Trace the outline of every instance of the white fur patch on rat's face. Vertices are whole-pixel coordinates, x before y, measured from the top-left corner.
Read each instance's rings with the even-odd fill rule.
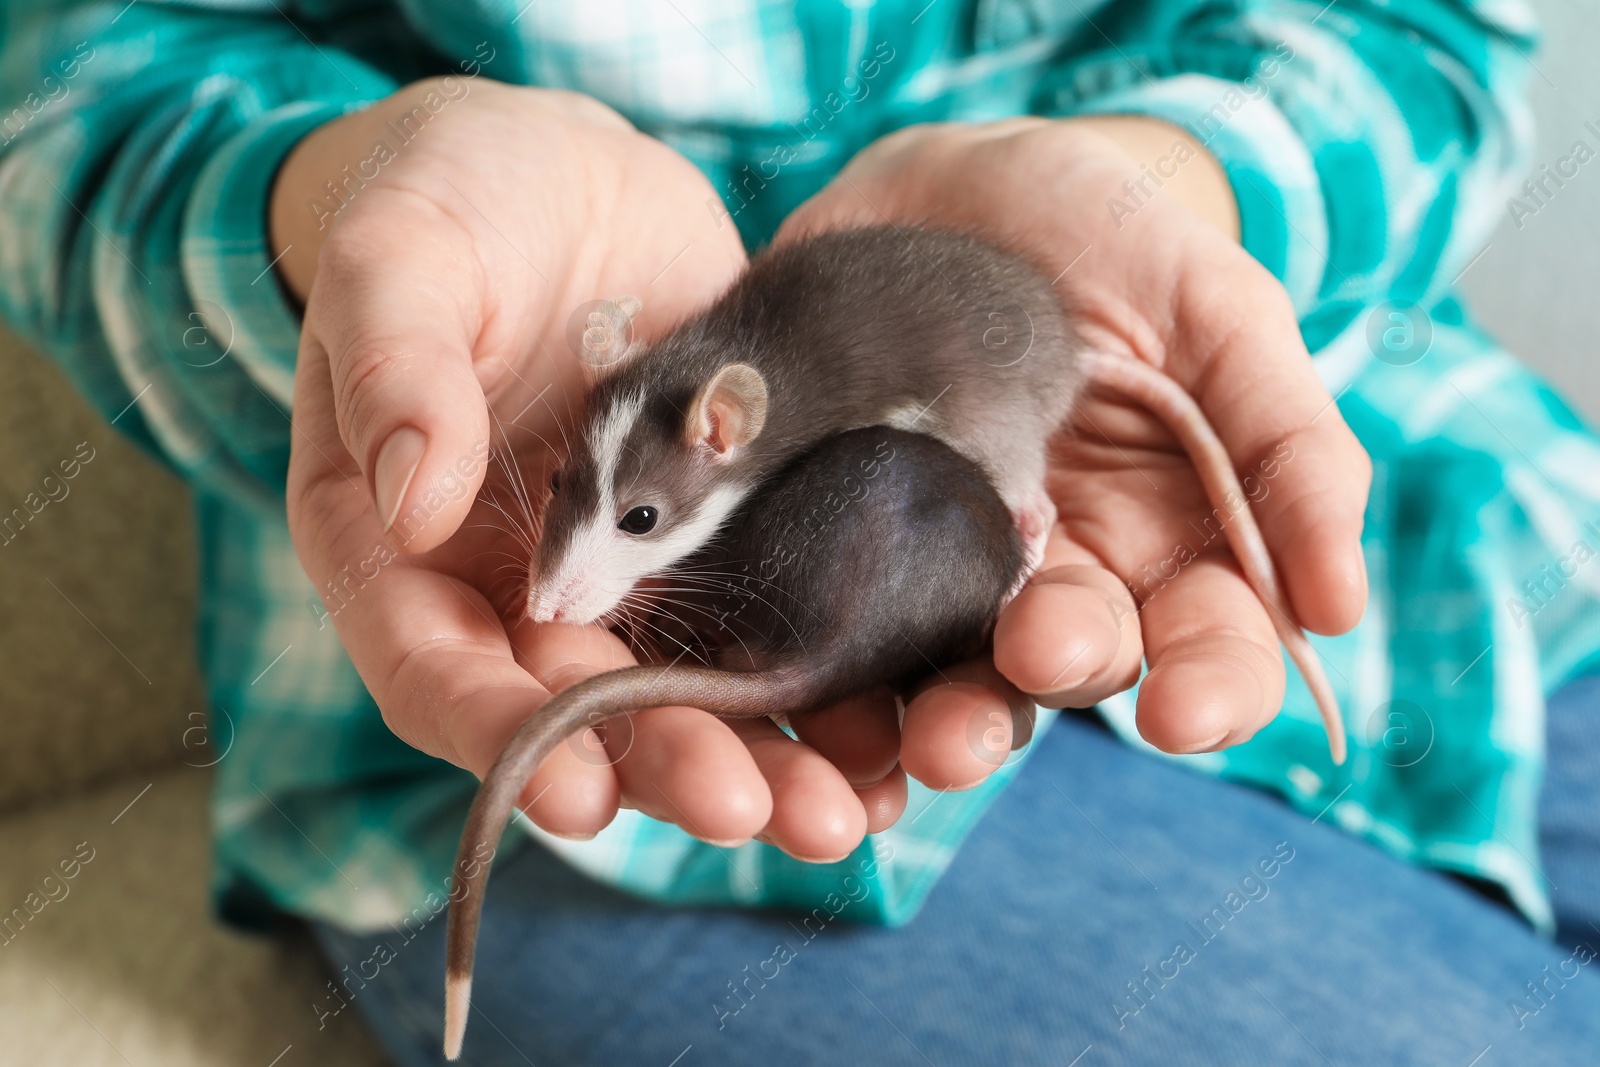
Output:
[[[597,500],[593,514],[572,536],[554,573],[539,576],[530,589],[528,611],[534,621],[558,621],[576,624],[592,623],[614,610],[641,579],[659,574],[707,543],[748,492],[732,485],[714,487],[692,511],[683,514],[668,500],[650,500],[646,492],[637,499],[619,500],[616,485],[619,465],[644,403],[642,394],[619,398],[590,429],[585,439],[595,463]],[[617,527],[623,509],[642,504],[657,507],[661,517],[655,530],[646,534],[628,534]]]
[[[644,404],[644,397],[640,392],[618,399],[589,432],[587,444],[598,468],[598,487],[601,494],[602,513],[609,511],[614,505],[612,489],[615,473],[630,432],[634,428]]]
[[[551,575],[543,576],[534,584],[529,606],[533,621],[557,621],[574,624],[592,623],[614,610],[641,579],[661,574],[708,542],[746,496],[747,490],[731,485],[714,488],[691,515],[669,518],[670,528],[653,535],[632,535],[619,530],[611,514],[615,506],[599,513],[574,536],[560,567]]]

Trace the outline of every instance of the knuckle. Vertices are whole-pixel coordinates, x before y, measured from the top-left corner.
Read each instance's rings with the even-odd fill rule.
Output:
[[[1181,298],[1184,310],[1193,315],[1181,314],[1174,325],[1187,332],[1196,325],[1209,326],[1209,332],[1223,334],[1224,347],[1214,347],[1209,356],[1213,359],[1223,354],[1243,336],[1278,335],[1299,339],[1298,321],[1288,292],[1270,271],[1241,249],[1231,248],[1228,255],[1208,258],[1205,270],[1188,270],[1183,277]]]
[[[397,383],[409,373],[412,358],[392,345],[376,339],[358,339],[344,350],[334,364],[334,389],[341,433],[353,455],[363,456],[362,446],[368,437],[380,429],[380,424],[387,414],[387,402]]]
[[[403,87],[397,95],[419,95],[437,87],[443,83],[443,75],[431,75],[416,80]]]
[[[1353,431],[1346,427],[1343,436],[1347,457],[1346,461],[1357,476],[1357,483],[1362,499],[1365,500],[1370,491],[1374,474],[1374,465],[1370,454],[1362,444]]]
[[[463,219],[445,206],[447,199],[434,162],[422,157],[402,156],[372,179],[336,213],[319,250],[315,286],[336,292],[341,305],[352,295],[369,292],[375,273],[395,274],[397,263],[422,268],[431,261],[438,262],[470,251]]]
[[[635,128],[620,112],[590,95],[572,90],[551,88],[539,90],[541,97],[556,109],[579,121],[631,131]]]
[[[1215,623],[1180,635],[1168,648],[1162,659],[1170,663],[1198,659],[1227,664],[1253,678],[1262,688],[1263,696],[1280,695],[1286,680],[1286,670],[1277,640],[1262,609],[1260,624],[1246,626]]]
[[[1203,272],[1220,298],[1239,306],[1250,307],[1252,316],[1263,316],[1274,325],[1285,322],[1292,323],[1298,329],[1290,296],[1277,277],[1252,257],[1242,253],[1228,257],[1228,261],[1215,270]]]
[[[319,295],[330,293],[338,294],[335,300],[341,304],[346,295],[359,289],[363,281],[370,273],[373,263],[381,260],[384,250],[375,240],[370,228],[361,224],[363,216],[351,211],[347,216],[336,220],[324,241],[318,256],[315,284]]]
[[[903,127],[888,134],[871,143],[858,154],[858,160],[864,163],[883,163],[895,159],[902,154],[911,152],[923,146],[931,138],[937,135],[941,124],[928,123]]]
[[[1227,261],[1211,274],[1234,291],[1236,295],[1263,302],[1271,310],[1292,312],[1292,303],[1287,290],[1270,270],[1240,247],[1229,245],[1235,254],[1228,256]]]
[[[439,658],[449,653],[454,646],[453,640],[439,638],[411,648],[399,662],[378,704],[385,724],[395,735],[413,747],[460,766],[465,766],[464,757],[448,725],[452,720],[451,710],[460,703],[462,695],[451,681],[449,673],[437,669]]]
[[[286,493],[286,519],[292,542],[307,572],[316,581],[320,571],[341,554],[341,549],[350,544],[365,517],[364,507],[352,507],[348,491],[347,472],[325,464],[313,470],[296,469],[291,463],[291,480]]]

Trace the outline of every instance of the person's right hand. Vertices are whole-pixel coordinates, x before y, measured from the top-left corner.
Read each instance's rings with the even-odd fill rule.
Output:
[[[599,628],[521,622],[531,526],[586,382],[584,368],[568,337],[574,312],[589,301],[624,295],[641,297],[640,336],[664,330],[726,289],[746,260],[735,228],[717,222],[714,190],[689,162],[594,100],[568,93],[448,77],[418,84],[312,132],[287,159],[274,186],[271,224],[281,277],[306,306],[295,384],[287,509],[293,541],[358,671],[396,734],[412,745],[483,776],[514,729],[551,694],[599,670],[632,662],[621,642]],[[891,723],[845,715],[825,752],[792,740],[767,719],[731,724],[689,708],[659,708],[608,728],[604,747],[592,736],[561,747],[533,777],[519,802],[536,823],[563,836],[591,837],[627,804],[719,844],[762,837],[804,859],[837,859],[900,812],[906,791]]]
[[[1159,120],[1134,116],[1083,116],[1065,119],[1019,118],[986,123],[933,123],[900,129],[867,147],[827,186],[789,216],[774,243],[865,225],[920,225],[980,235],[1029,259],[1057,291],[1087,346],[1153,366],[1193,396],[1249,486],[1251,508],[1282,576],[1288,620],[1330,635],[1356,626],[1368,600],[1361,534],[1372,464],[1315,372],[1287,292],[1238,242],[1238,207],[1223,164],[1186,132]],[[1138,683],[1137,726],[1145,741],[1168,752],[1214,751],[1246,741],[1280,713],[1287,677],[1272,614],[1243,576],[1187,453],[1153,414],[1089,387],[1051,444],[1047,482],[1059,512],[1043,566],[998,616],[991,656],[965,664],[958,684],[931,684],[906,707],[903,726],[906,770],[932,789],[965,786],[1000,764],[1009,724],[987,710],[1019,691],[1046,707],[1089,707]],[[1168,179],[1126,216],[1107,209],[1153,171]],[[969,741],[985,721],[996,724],[993,743]]]

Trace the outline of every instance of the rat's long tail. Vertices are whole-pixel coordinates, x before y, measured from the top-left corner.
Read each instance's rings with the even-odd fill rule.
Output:
[[[731,672],[696,666],[636,666],[599,674],[562,692],[524,722],[506,745],[477,792],[461,837],[451,890],[447,931],[445,1056],[452,1061],[459,1056],[468,1015],[473,964],[489,863],[478,858],[499,841],[515,801],[533,773],[562,741],[579,730],[626,712],[657,706],[688,705],[725,717],[757,717],[800,708],[808,702],[807,678],[788,668],[754,672]]]
[[[1299,670],[1318,705],[1335,764],[1343,764],[1346,753],[1345,731],[1338,704],[1315,650],[1311,647],[1281,590],[1274,564],[1227,452],[1197,404],[1178,383],[1136,358],[1093,351],[1084,354],[1089,364],[1089,381],[1125,396],[1155,414],[1177,438],[1193,462],[1212,506],[1227,519],[1223,522],[1224,533],[1247,581],[1265,605],[1283,646]],[[1230,500],[1239,504],[1236,513]]]

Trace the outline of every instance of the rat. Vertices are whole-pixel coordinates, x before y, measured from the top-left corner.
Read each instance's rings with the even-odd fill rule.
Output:
[[[693,655],[701,664],[640,665],[602,673],[566,689],[521,725],[502,751],[474,798],[461,841],[447,929],[445,1053],[453,1061],[459,1054],[470,1002],[471,975],[489,865],[475,861],[498,842],[520,792],[538,766],[571,734],[610,717],[651,706],[688,704],[728,718],[805,714],[882,683],[903,689],[931,672],[980,652],[1004,599],[1024,570],[1024,547],[1009,509],[981,467],[931,436],[875,425],[831,436],[799,455],[750,495],[716,538],[694,555],[684,573],[702,576],[657,605],[657,621],[674,623],[681,655]]]
[[[1048,442],[1068,419],[1083,388],[1103,389],[1156,415],[1189,455],[1244,576],[1258,596],[1317,703],[1335,764],[1344,763],[1346,744],[1336,698],[1281,589],[1271,557],[1227,452],[1197,404],[1175,381],[1135,357],[1094,350],[1076,335],[1056,288],[1023,258],[970,235],[914,227],[880,226],[810,236],[760,253],[730,289],[703,311],[650,345],[630,345],[591,391],[567,457],[553,476],[530,571],[525,613],[536,622],[588,623],[618,616],[642,580],[662,575],[705,544],[760,482],[810,445],[839,432],[875,423],[927,433],[979,464],[993,481],[1023,538],[1029,572],[1040,564],[1057,509],[1045,488]],[[635,298],[623,298],[628,314],[641,307]]]
[[[936,436],[983,467],[1010,508],[1035,563],[1056,513],[1044,486],[1047,441],[1069,414],[1081,376],[1077,342],[1049,284],[1023,260],[959,233],[878,227],[814,236],[762,253],[722,297],[657,342],[631,348],[590,390],[582,425],[553,481],[530,574],[527,613],[534,621],[593,622],[613,611],[639,580],[661,573],[705,544],[755,486],[810,444],[836,433],[866,425],[888,425]]]

